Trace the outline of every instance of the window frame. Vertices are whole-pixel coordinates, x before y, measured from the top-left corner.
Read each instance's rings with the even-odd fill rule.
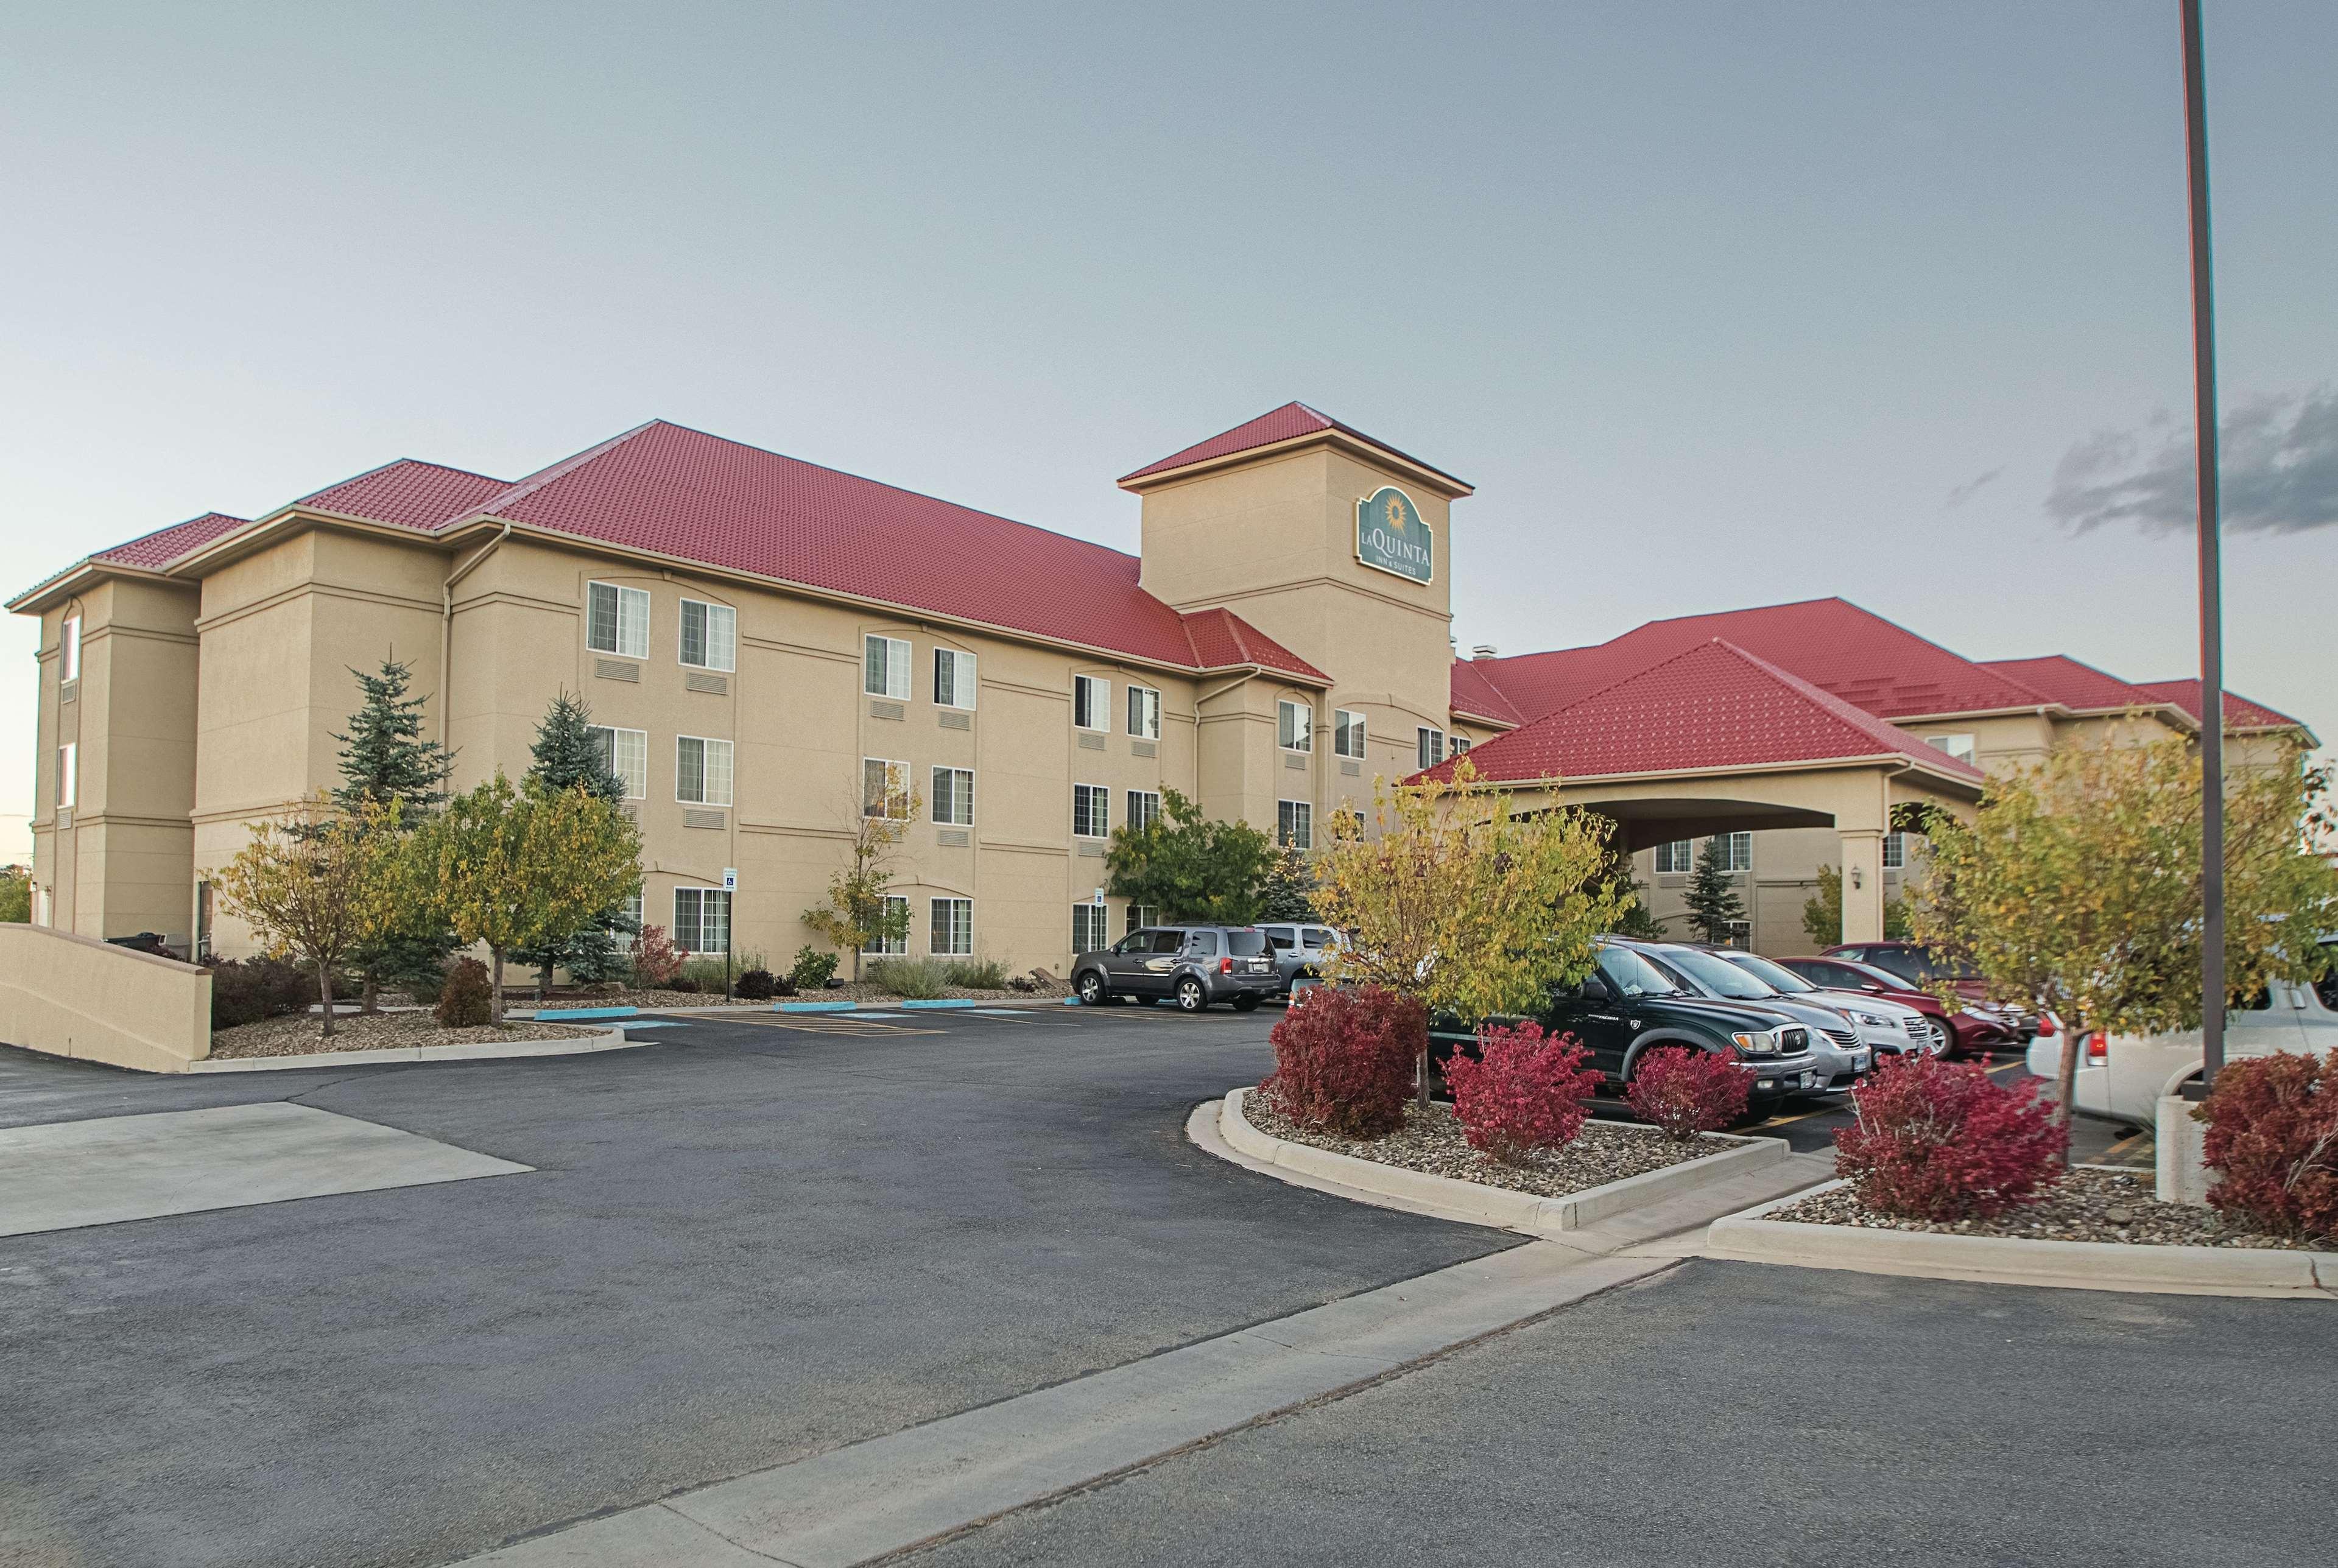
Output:
[[[1342,759],[1360,760],[1364,758],[1368,742],[1368,726],[1366,714],[1360,710],[1335,709],[1333,718],[1334,755]]]
[[[911,789],[909,769],[908,760],[869,757],[863,757],[861,814],[863,818],[896,821],[909,821],[909,799]],[[872,762],[885,769],[885,810],[872,813],[869,808],[869,767]],[[889,808],[897,800],[903,808],[898,815]],[[898,776],[898,789],[893,783]]]
[[[1432,726],[1417,726],[1417,750],[1418,770],[1422,770],[1440,765],[1446,759],[1447,731]]]
[[[1310,851],[1313,848],[1312,822],[1312,801],[1283,799],[1277,801],[1276,843],[1278,847]]]
[[[1906,867],[1906,834],[1901,831],[1891,831],[1883,836],[1881,852],[1881,866],[1883,870],[1904,870]]]
[[[726,952],[732,938],[731,893],[718,887],[677,886],[673,890],[672,904],[673,921],[672,931],[676,949],[696,956],[709,956]],[[685,944],[678,940],[683,932],[683,907],[686,896],[695,903],[698,911],[693,918],[696,936],[702,939],[706,936],[706,912],[715,900],[720,900],[724,946],[706,946]]]
[[[1953,732],[1926,737],[1925,743],[1950,757],[1973,766],[1977,766],[1977,738],[1972,732]]]
[[[587,725],[588,732],[597,737],[604,734],[610,737],[605,761],[608,770],[626,782],[627,789],[623,799],[629,800],[645,800],[648,797],[647,730],[606,725]],[[620,766],[619,737],[636,737],[639,747],[639,789],[634,788],[634,777]]]
[[[736,671],[737,636],[735,607],[685,596],[680,598],[677,620],[677,662],[684,667],[727,673]],[[693,662],[687,653],[688,622],[693,608],[705,612],[703,627],[704,658]],[[715,629],[718,624],[728,624],[726,662],[714,662]]]
[[[914,682],[912,667],[914,647],[910,640],[888,636],[878,632],[864,633],[863,695],[885,700],[908,701],[912,699]],[[883,668],[880,689],[869,686],[869,654],[880,646],[883,650]],[[899,691],[893,689],[894,675],[899,672],[900,686]],[[901,651],[898,666],[892,655],[895,649]]]
[[[648,661],[652,616],[651,594],[648,590],[630,587],[614,581],[588,579],[584,629],[587,651],[644,662]],[[593,599],[595,590],[607,590],[614,597],[611,636],[612,646],[603,647],[593,641]],[[628,603],[637,603],[639,611],[637,646],[627,646],[625,606]]]
[[[1095,840],[1108,839],[1110,835],[1110,786],[1075,781],[1073,785],[1072,835],[1076,839]],[[1083,830],[1083,801],[1094,804],[1089,818],[1094,830]]]
[[[1127,684],[1126,732],[1131,738],[1156,742],[1161,739],[1162,718],[1162,690],[1131,682]]]
[[[1311,704],[1286,699],[1277,699],[1278,748],[1288,753],[1311,755],[1313,710]]]
[[[1073,955],[1109,948],[1113,945],[1109,936],[1109,906],[1095,905],[1091,900],[1073,904]]]
[[[1072,721],[1076,729],[1095,733],[1108,733],[1110,730],[1112,681],[1105,677],[1076,673],[1073,678]],[[1085,706],[1088,718],[1084,720],[1081,714]]]
[[[1124,826],[1133,832],[1140,831],[1161,817],[1161,791],[1130,789],[1125,791]],[[1138,807],[1139,800],[1145,802],[1141,811]]]
[[[680,804],[706,808],[729,808],[733,805],[735,791],[735,747],[732,740],[725,738],[677,734],[676,739],[674,785],[674,799]],[[695,741],[701,746],[701,786],[703,798],[693,799],[683,794],[683,756],[685,744]],[[713,764],[719,746],[722,760],[722,799],[711,799],[716,769]]]
[[[929,897],[928,950],[929,956],[944,957],[971,956],[973,953],[973,898],[966,897],[951,895]],[[946,906],[951,911],[948,930],[949,947],[936,946],[937,923]],[[957,913],[962,906],[965,917],[963,946],[959,946]]]
[[[933,650],[932,701],[935,706],[962,711],[971,711],[976,709],[977,655],[961,650],[937,645]],[[946,658],[949,662],[949,699],[943,697],[943,663]]]
[[[929,806],[929,819],[938,827],[970,828],[974,825],[974,800],[975,769],[938,764],[931,767]],[[963,816],[943,816],[942,806],[947,798],[954,812],[962,799],[958,781],[963,778]],[[946,798],[942,782],[945,776],[950,776],[951,788]],[[864,795],[866,780],[864,769]]]
[[[1750,875],[1753,868],[1753,835],[1750,829],[1710,836],[1715,842],[1724,843],[1724,852],[1721,857],[1721,870],[1727,875]],[[1741,862],[1737,853],[1741,840],[1744,852]]]
[[[76,809],[78,801],[78,740],[60,743],[57,749],[55,789],[56,792],[55,809]]]
[[[61,619],[59,647],[59,680],[61,684],[77,681],[81,672],[83,616],[77,612]]]
[[[1143,929],[1159,925],[1159,906],[1132,902],[1125,906],[1125,924],[1123,940]]]
[[[908,923],[905,918],[903,933],[899,938],[888,938],[880,935],[873,938],[876,945],[861,949],[863,956],[907,956],[909,940]],[[892,905],[900,905],[906,916],[911,899],[906,895],[886,894],[882,897],[889,915]]]

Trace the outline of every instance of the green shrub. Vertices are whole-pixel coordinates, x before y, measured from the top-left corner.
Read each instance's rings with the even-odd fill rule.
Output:
[[[1003,964],[999,960],[987,958],[949,960],[944,966],[947,985],[962,989],[1003,990],[1007,988],[1007,976]]]
[[[492,1019],[493,987],[486,965],[475,958],[462,956],[449,966],[434,1011],[438,1024],[451,1029],[488,1024]]]
[[[319,999],[314,974],[284,959],[258,957],[247,960],[226,960],[210,965],[212,980],[211,1028],[220,1030],[268,1018],[301,1013]]]
[[[941,998],[952,984],[948,976],[948,966],[938,959],[889,956],[869,962],[863,972],[869,984],[909,1000],[930,1000]]]
[[[825,988],[838,967],[838,956],[834,954],[818,950],[807,944],[800,948],[792,962],[789,978],[799,992],[815,992]]]
[[[690,982],[694,989],[701,992],[719,995],[725,989],[726,967],[722,956],[694,956],[684,962],[680,972],[680,978]],[[734,978],[738,971],[735,966],[728,972]]]

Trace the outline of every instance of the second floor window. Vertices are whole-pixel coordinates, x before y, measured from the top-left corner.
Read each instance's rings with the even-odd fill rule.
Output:
[[[943,767],[932,769],[931,819],[938,825],[966,827],[973,824],[973,794],[974,774],[968,769]]]
[[[1440,730],[1429,727],[1421,727],[1417,730],[1417,745],[1418,767],[1425,769],[1438,765],[1445,760],[1445,735]]]
[[[1159,690],[1132,685],[1127,690],[1127,734],[1137,739],[1157,740],[1161,731],[1162,695]]]
[[[624,782],[625,798],[633,800],[647,798],[647,739],[645,730],[594,726],[590,730],[604,766]]]
[[[1131,833],[1141,832],[1159,818],[1161,808],[1161,795],[1156,791],[1131,789],[1126,792],[1126,808],[1125,825]]]
[[[588,583],[587,645],[590,650],[632,659],[647,658],[650,596],[646,591],[598,582]]]
[[[681,602],[679,662],[683,665],[723,671],[735,670],[735,609],[683,598]]]
[[[724,740],[684,736],[677,738],[676,799],[683,803],[726,807],[732,804],[733,742]]]
[[[1906,863],[1905,834],[1896,831],[1886,834],[1882,843],[1881,857],[1883,867],[1887,869],[1903,869]]]
[[[1079,729],[1092,730],[1108,730],[1111,681],[1096,677],[1076,675],[1074,679],[1073,723]]]
[[[1277,843],[1282,846],[1302,850],[1312,848],[1312,810],[1311,802],[1282,800],[1278,802]]]
[[[1975,762],[1975,737],[1968,732],[1928,737],[1927,743],[1954,759],[1970,764]]]
[[[1108,811],[1109,789],[1105,786],[1075,783],[1074,788],[1074,812],[1073,831],[1076,837],[1102,838],[1108,835]]]
[[[1655,857],[1655,869],[1659,873],[1686,873],[1693,870],[1696,853],[1696,841],[1692,839],[1669,842],[1656,846]]]
[[[970,710],[976,707],[976,680],[977,662],[974,654],[950,649],[938,648],[934,651],[933,701],[938,706]]]
[[[910,671],[911,645],[908,641],[870,634],[865,638],[864,668],[864,691],[869,695],[906,701],[910,695]]]
[[[1714,840],[1721,869],[1731,874],[1750,871],[1752,859],[1752,836],[1751,831],[1715,835]]]
[[[1283,750],[1301,752],[1311,751],[1311,710],[1307,705],[1284,700],[1278,702],[1278,731],[1279,744]]]
[[[878,759],[864,759],[863,816],[904,820],[910,816],[909,763]]]
[[[1334,710],[1334,750],[1337,756],[1347,759],[1362,759],[1365,754],[1366,732],[1366,718],[1361,712],[1344,710]]]

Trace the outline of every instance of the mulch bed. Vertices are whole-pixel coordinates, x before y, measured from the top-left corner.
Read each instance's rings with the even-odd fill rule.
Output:
[[[592,1037],[602,1031],[569,1024],[513,1021],[501,1030],[486,1026],[455,1029],[441,1027],[429,1011],[336,1017],[334,1035],[329,1041],[320,1037],[316,1016],[292,1015],[256,1022],[212,1033],[211,1055],[215,1058],[250,1058],[533,1040]]]
[[[1587,1122],[1576,1140],[1557,1149],[1536,1152],[1525,1165],[1506,1165],[1470,1147],[1449,1107],[1437,1102],[1425,1112],[1409,1103],[1403,1127],[1376,1141],[1355,1139],[1302,1127],[1254,1092],[1243,1100],[1243,1117],[1260,1131],[1276,1138],[1409,1170],[1543,1197],[1561,1197],[1737,1147],[1730,1141],[1702,1134],[1690,1143],[1675,1143],[1654,1127],[1599,1121]]]
[[[2044,1198],[1990,1220],[1943,1223],[1893,1218],[1863,1210],[1848,1186],[1804,1197],[1763,1216],[1769,1220],[1931,1233],[2013,1239],[2176,1246],[2331,1250],[2313,1242],[2264,1233],[2208,1208],[2157,1201],[2152,1175],[2080,1168],[2072,1171]]]

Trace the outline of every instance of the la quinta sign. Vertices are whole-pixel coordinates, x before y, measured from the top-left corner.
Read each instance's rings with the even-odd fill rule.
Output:
[[[1433,580],[1434,542],[1429,528],[1409,496],[1396,486],[1383,486],[1358,503],[1356,553],[1363,565],[1426,584]]]

